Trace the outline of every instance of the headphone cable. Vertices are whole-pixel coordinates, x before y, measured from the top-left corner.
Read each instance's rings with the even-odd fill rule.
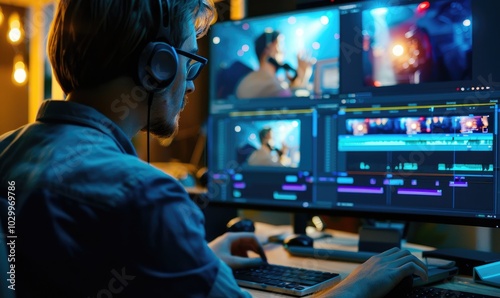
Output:
[[[147,121],[147,159],[148,165],[150,162],[150,118],[152,102],[154,93],[152,92],[150,92],[148,96],[148,102]]]

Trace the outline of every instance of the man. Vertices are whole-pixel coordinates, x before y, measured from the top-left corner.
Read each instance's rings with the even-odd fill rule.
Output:
[[[248,165],[261,166],[284,166],[284,162],[286,158],[287,145],[283,144],[281,151],[272,146],[273,135],[272,134],[272,129],[268,127],[265,127],[259,131],[259,139],[261,143],[261,147],[253,152],[249,157],[247,161]]]
[[[241,99],[270,97],[289,97],[293,96],[292,89],[305,88],[312,74],[312,62],[304,57],[300,53],[297,57],[298,64],[297,69],[293,69],[283,61],[283,42],[284,36],[277,31],[266,31],[259,36],[255,41],[255,50],[259,63],[259,68],[245,76],[237,86],[236,92],[236,96]],[[281,80],[276,76],[279,69],[282,68],[286,71],[287,80]]]
[[[240,289],[232,276],[230,268],[260,264],[265,260],[265,255],[255,236],[248,233],[228,233],[207,244],[204,238],[203,214],[176,180],[139,159],[129,139],[143,129],[160,138],[170,137],[177,130],[179,114],[186,101],[186,95],[194,91],[193,82],[205,60],[195,54],[197,47],[196,38],[205,33],[213,17],[213,4],[202,0],[60,0],[50,34],[48,50],[56,78],[67,95],[66,101],[45,101],[39,110],[37,121],[0,137],[0,182],[2,188],[15,184],[16,254],[16,297],[183,297],[247,297],[248,293]],[[395,250],[367,262],[329,294],[348,295],[363,297],[372,291],[380,297],[405,276],[415,273],[425,277],[424,265],[405,251]],[[261,258],[246,258],[248,250],[257,253]],[[383,278],[376,271],[384,271]]]

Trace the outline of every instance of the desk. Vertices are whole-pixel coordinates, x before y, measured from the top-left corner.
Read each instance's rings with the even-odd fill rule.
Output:
[[[343,279],[359,264],[346,262],[323,260],[319,259],[295,257],[288,254],[281,244],[267,243],[264,247],[269,263],[303,268],[315,270],[327,271],[339,273]],[[474,283],[471,277],[465,276],[457,276],[450,280],[434,286],[449,289],[470,292],[500,297],[500,288],[497,288]],[[267,240],[267,236],[283,233],[291,233],[291,226],[275,226],[262,223],[255,223],[256,227],[256,235],[264,244]],[[353,244],[357,244],[357,234],[331,230],[327,232],[332,234],[334,238],[339,240],[338,248],[342,248],[350,250],[355,250],[358,248]],[[244,288],[253,295],[252,296],[257,298],[280,297],[293,297],[288,295],[278,294],[257,290]],[[432,249],[431,247],[411,244],[402,245],[418,257],[421,257],[421,251]]]

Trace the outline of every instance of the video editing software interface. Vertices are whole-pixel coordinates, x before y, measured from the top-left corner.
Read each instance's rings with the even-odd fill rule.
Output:
[[[208,135],[209,197],[214,202],[227,203],[246,208],[254,207],[300,211],[307,210],[346,215],[365,216],[383,215],[388,218],[479,225],[497,227],[500,223],[500,196],[498,119],[500,94],[496,89],[500,84],[500,44],[495,30],[500,27],[500,19],[494,15],[500,8],[500,3],[495,1],[457,0],[433,1],[370,1],[330,6],[256,18],[215,24],[210,34],[210,70],[212,75]],[[265,30],[277,30],[286,37],[284,60],[295,68],[298,53],[305,52],[314,60],[310,82],[302,89],[287,97],[238,98],[234,90],[238,83],[236,78],[243,65],[256,72],[258,67],[253,41]],[[278,80],[286,80],[286,75],[277,71]]]

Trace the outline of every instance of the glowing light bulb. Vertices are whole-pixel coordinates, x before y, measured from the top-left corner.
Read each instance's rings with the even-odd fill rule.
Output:
[[[11,42],[15,44],[16,43],[17,43],[21,40],[21,36],[22,34],[20,29],[18,28],[11,28],[11,29],[8,34],[8,37]]]
[[[20,69],[15,70],[13,76],[16,83],[21,84],[25,83],[27,78],[27,74],[25,69],[24,68],[20,68]]]
[[[0,26],[2,24],[4,19],[4,15],[2,10],[0,6]]]
[[[12,76],[13,81],[15,84],[22,85],[27,82],[27,72],[25,63],[23,61],[23,57],[20,55],[16,55],[14,59],[14,64]]]

